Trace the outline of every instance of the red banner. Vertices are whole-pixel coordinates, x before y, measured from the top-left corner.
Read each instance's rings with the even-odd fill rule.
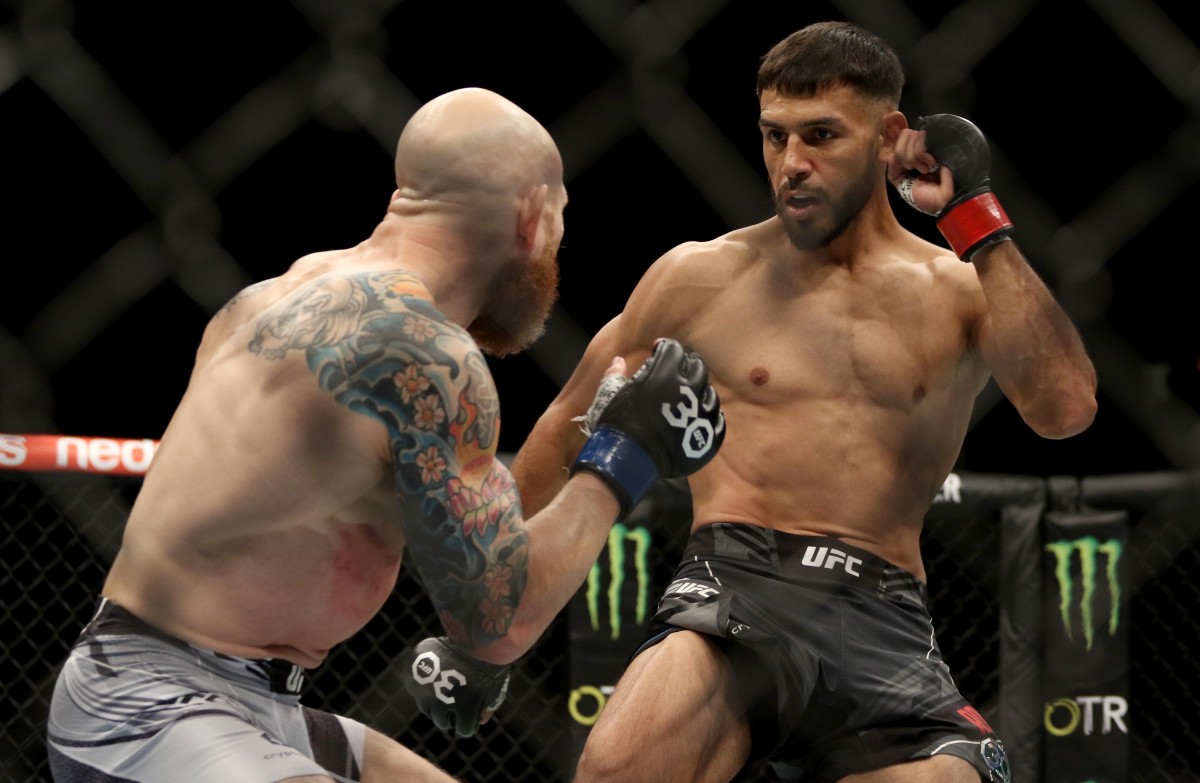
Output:
[[[156,440],[33,434],[0,434],[0,470],[28,471],[78,472],[130,476],[144,475],[160,443]]]

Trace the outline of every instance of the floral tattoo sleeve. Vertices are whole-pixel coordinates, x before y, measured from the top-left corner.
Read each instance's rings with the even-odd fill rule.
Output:
[[[422,283],[409,273],[364,274],[327,278],[305,288],[261,319],[248,350],[267,359],[279,359],[291,351],[302,350],[321,387],[350,409],[383,422],[388,429],[398,499],[412,563],[416,566],[449,635],[463,644],[480,645],[506,634],[525,585],[527,550],[518,495],[508,469],[495,457],[499,420],[498,396],[484,358],[462,327],[450,323],[434,308]]]

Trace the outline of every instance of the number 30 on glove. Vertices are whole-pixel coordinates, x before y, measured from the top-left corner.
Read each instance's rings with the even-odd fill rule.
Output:
[[[430,637],[417,643],[406,686],[421,710],[430,717],[438,728],[444,731],[452,730],[460,737],[471,737],[476,733],[484,714],[494,712],[506,699],[511,667],[487,663],[470,657],[447,637]]]
[[[590,436],[571,467],[570,473],[588,471],[602,479],[618,499],[623,519],[658,479],[689,476],[707,464],[719,450],[725,436],[725,422],[716,391],[709,385],[707,367],[696,353],[688,351],[675,339],[661,339],[655,344],[653,353],[626,383],[603,384],[585,419]]]

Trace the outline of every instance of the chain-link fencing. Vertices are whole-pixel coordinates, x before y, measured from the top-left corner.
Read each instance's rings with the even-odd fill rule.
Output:
[[[0,472],[0,675],[0,768],[6,781],[29,783],[49,781],[44,748],[44,721],[56,671],[92,609],[140,479],[78,474]],[[420,583],[407,568],[380,614],[310,674],[305,703],[356,718],[393,736],[464,781],[530,783],[570,781],[577,754],[578,710],[570,709],[572,645],[566,611],[517,665],[509,696],[497,717],[471,739],[449,738],[418,712],[401,683],[406,652],[417,640],[440,632]],[[1200,689],[1198,588],[1192,576],[1200,567],[1200,493],[1176,477],[1164,487],[1131,478],[1131,491],[1095,495],[1098,507],[1132,507],[1124,586],[1128,595],[1129,694],[1118,725],[1106,726],[1099,715],[1071,729],[1129,743],[1128,781],[1139,783],[1195,783],[1200,780]],[[1005,731],[1006,627],[1020,607],[1005,607],[1013,569],[1006,561],[1004,537],[1011,521],[998,511],[1005,505],[1003,478],[998,497],[982,510],[957,503],[947,488],[928,514],[923,543],[940,646],[961,690],[989,721]],[[632,517],[629,525],[645,524],[654,534],[643,565],[650,604],[668,581],[686,534],[687,498],[658,500],[651,519]],[[1039,732],[1065,729],[1039,702],[1025,705],[1036,718]],[[989,479],[953,477],[966,495]],[[1060,588],[1050,580],[1034,592],[1057,602]],[[1072,607],[1087,596],[1079,591],[1066,596]],[[1057,614],[1045,624],[1052,634]]]

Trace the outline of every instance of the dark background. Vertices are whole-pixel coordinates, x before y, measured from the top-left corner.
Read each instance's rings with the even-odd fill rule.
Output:
[[[1196,301],[1195,222],[1200,211],[1200,51],[1191,3],[1153,0],[773,3],[754,0],[586,1],[467,4],[414,0],[164,3],[0,2],[0,179],[4,187],[0,337],[0,432],[158,438],[183,390],[205,321],[240,287],[282,272],[300,254],[354,244],[367,236],[384,213],[392,188],[390,155],[403,123],[420,103],[453,88],[484,85],[513,99],[545,124],[563,149],[570,198],[563,249],[561,296],[546,337],[526,354],[492,362],[505,414],[500,449],[514,452],[573,366],[589,336],[618,311],[646,265],[680,241],[710,238],[769,215],[760,154],[754,79],[759,57],[778,39],[813,20],[850,18],[894,44],[908,69],[906,114],[955,113],[973,118],[993,142],[993,186],[1015,223],[1021,247],[1081,328],[1100,375],[1100,412],[1092,429],[1069,441],[1044,441],[1030,432],[992,386],[981,395],[957,471],[1086,475],[1195,468],[1200,454],[1200,378]],[[931,220],[896,202],[905,226],[940,243]]]

